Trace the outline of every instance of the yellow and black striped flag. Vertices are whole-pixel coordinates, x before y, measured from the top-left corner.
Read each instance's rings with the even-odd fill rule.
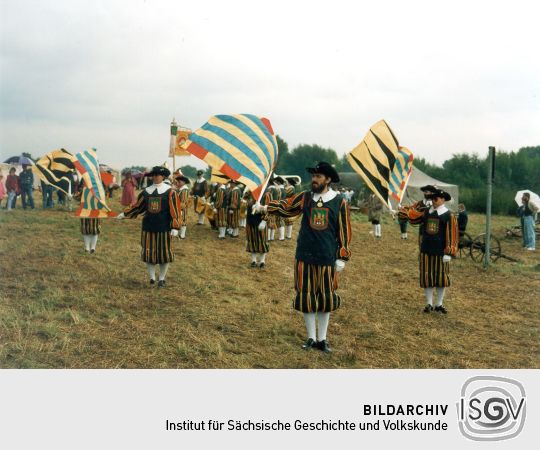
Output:
[[[398,204],[400,204],[412,170],[413,160],[413,153],[406,148],[400,146],[396,137],[388,125],[383,119],[372,126],[360,144],[347,154],[347,158],[352,167],[362,178],[371,191],[381,199],[390,208],[390,197],[394,198]]]
[[[75,172],[75,167],[73,161],[72,162],[73,155],[63,148],[51,152],[40,158],[32,168],[33,172],[45,183],[53,186],[68,195],[72,195],[74,188],[72,185],[73,178],[69,174]]]

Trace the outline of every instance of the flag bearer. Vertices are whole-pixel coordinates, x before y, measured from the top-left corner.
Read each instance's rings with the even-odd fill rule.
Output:
[[[174,259],[174,254],[171,245],[171,236],[177,237],[181,221],[181,206],[177,192],[168,184],[163,181],[170,176],[170,171],[162,166],[155,166],[147,176],[152,178],[153,184],[145,189],[139,194],[136,204],[127,208],[117,216],[118,219],[133,218],[144,213],[141,235],[141,260],[146,263],[151,287],[156,284],[156,266],[159,265],[160,269],[158,287],[165,287],[165,278],[170,264]]]
[[[266,206],[254,205],[254,212],[266,212],[269,216],[292,217],[303,214],[297,243],[294,273],[296,295],[293,304],[294,308],[303,313],[307,332],[307,339],[302,347],[307,350],[315,348],[327,353],[331,351],[327,339],[327,330],[331,313],[341,306],[341,298],[337,293],[339,274],[344,268],[351,255],[350,247],[351,232],[349,208],[346,200],[329,187],[331,182],[339,182],[339,176],[334,167],[325,162],[319,162],[316,167],[306,169],[312,174],[311,191],[304,191],[291,198],[278,201],[270,201]]]

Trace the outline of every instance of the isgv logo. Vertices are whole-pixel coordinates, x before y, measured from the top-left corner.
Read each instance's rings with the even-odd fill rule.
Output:
[[[457,404],[459,428],[462,434],[469,439],[477,441],[499,441],[514,438],[523,430],[526,414],[526,398],[525,391],[521,383],[513,379],[495,376],[476,376],[466,381],[461,390],[461,398]]]

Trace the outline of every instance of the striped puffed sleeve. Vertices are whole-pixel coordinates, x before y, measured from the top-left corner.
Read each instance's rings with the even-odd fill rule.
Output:
[[[189,190],[187,189],[183,189],[179,192],[179,196],[181,207],[181,208],[185,209],[188,208],[189,198]]]
[[[133,205],[124,209],[123,213],[126,218],[136,218],[137,216],[146,212],[146,199],[144,195],[144,190],[138,196],[136,203]]]
[[[267,207],[267,214],[275,215],[282,217],[293,217],[297,216],[301,214],[303,210],[306,191],[305,191],[287,199],[279,200],[275,200],[268,202]]]
[[[450,219],[446,225],[445,241],[445,245],[444,254],[454,256],[457,254],[459,241],[458,226],[457,218],[454,214],[450,214]]]
[[[179,196],[176,190],[170,188],[169,195],[169,209],[171,217],[171,228],[176,230],[180,229],[181,223],[182,222],[181,215],[181,207],[182,207]]]
[[[233,189],[231,193],[230,209],[239,209],[240,207],[240,191],[237,189]]]
[[[406,206],[401,208],[398,213],[398,218],[402,221],[408,221],[412,225],[420,225],[424,220],[424,212],[426,208],[422,206],[420,201],[410,206]]]
[[[350,244],[352,236],[352,232],[350,220],[350,209],[346,200],[342,198],[339,210],[338,221],[338,249],[337,258],[346,261],[350,260],[351,255]]]
[[[214,207],[217,209],[219,209],[223,207],[224,199],[224,189],[219,188],[216,192],[215,195]]]

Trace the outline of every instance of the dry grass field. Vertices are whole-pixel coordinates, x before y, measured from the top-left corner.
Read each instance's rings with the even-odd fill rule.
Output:
[[[10,368],[540,368],[540,252],[522,251],[519,239],[504,239],[502,251],[523,261],[517,264],[500,259],[488,272],[469,258],[451,262],[453,286],[448,290],[445,303],[450,313],[446,316],[422,313],[424,298],[417,281],[417,231],[413,228],[407,241],[400,240],[399,227],[387,217],[381,241],[369,235],[371,227],[364,215],[353,215],[353,256],[340,279],[340,291],[345,303],[331,318],[328,337],[334,352],[328,355],[299,348],[306,336],[302,316],[291,308],[295,241],[272,243],[266,270],[249,269],[249,256],[244,250],[244,237],[219,242],[208,226],[195,226],[192,213],[186,240],[173,242],[177,258],[169,270],[167,289],[149,289],[145,267],[139,259],[140,219],[120,222],[105,219],[96,254],[85,254],[77,218],[63,210],[42,211],[40,207],[33,211],[0,211],[0,367]],[[494,235],[503,236],[505,227],[518,223],[515,217],[495,217]],[[483,231],[485,217],[471,214],[469,231],[473,236]],[[116,211],[120,209],[116,199],[111,204]]]

